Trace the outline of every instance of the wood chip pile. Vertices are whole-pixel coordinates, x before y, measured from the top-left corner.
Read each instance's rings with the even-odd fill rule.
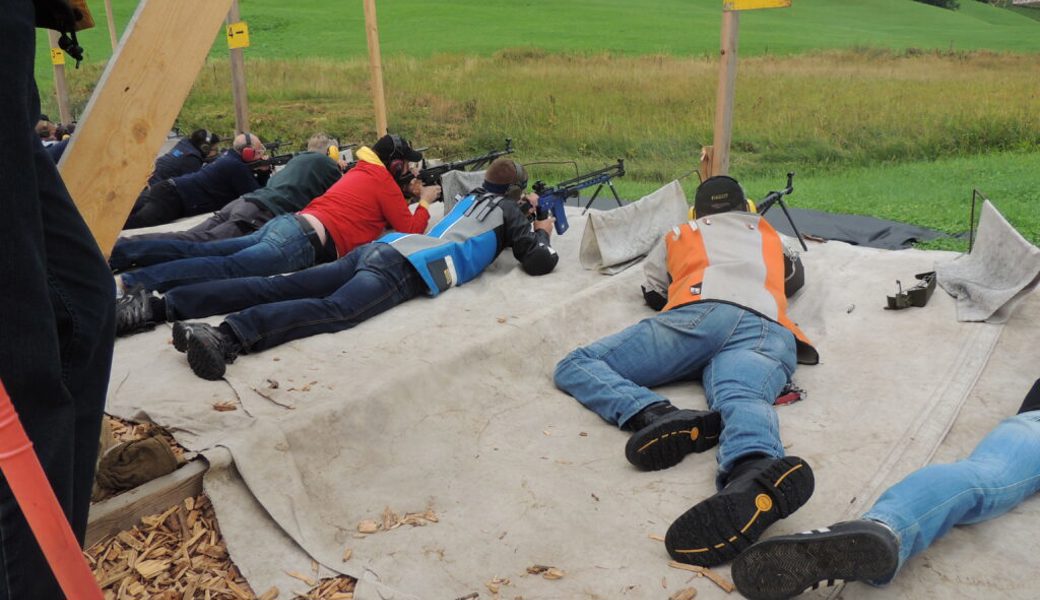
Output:
[[[180,446],[171,435],[163,428],[151,423],[135,423],[106,415],[107,426],[110,430],[113,439],[111,443],[112,446],[125,442],[154,437],[159,437],[168,443],[179,462],[185,462],[187,450]]]
[[[313,565],[314,575],[301,574],[296,578],[307,585],[307,591],[269,589],[258,595],[251,589],[230,559],[211,504],[206,496],[191,497],[159,514],[143,518],[140,525],[94,545],[84,553],[107,600],[255,600],[279,600],[294,599],[317,600],[352,600],[355,581],[347,576],[317,580],[318,565]]]

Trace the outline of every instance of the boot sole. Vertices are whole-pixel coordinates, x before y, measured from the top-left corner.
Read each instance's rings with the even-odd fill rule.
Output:
[[[634,433],[626,443],[625,452],[627,460],[639,469],[649,471],[664,469],[679,464],[687,454],[703,452],[717,445],[722,427],[721,415],[716,412],[704,412],[688,410],[682,410],[677,413],[664,417]]]
[[[731,571],[738,590],[751,600],[778,600],[792,597],[810,589],[817,589],[821,584],[834,585],[836,581],[884,581],[894,573],[898,564],[898,548],[893,540],[874,530],[862,529],[858,530],[829,531],[773,538],[754,545],[738,557]]]
[[[794,456],[779,460],[749,481],[744,491],[715,495],[695,505],[673,522],[667,533],[665,542],[668,552],[676,561],[702,566],[711,567],[730,561],[756,541],[767,528],[778,520],[787,517],[803,505],[812,495],[814,488],[814,477],[807,463]]]
[[[213,381],[222,379],[226,371],[226,364],[223,354],[219,348],[214,348],[203,343],[199,336],[191,335],[188,340],[187,360],[193,372],[201,378]]]

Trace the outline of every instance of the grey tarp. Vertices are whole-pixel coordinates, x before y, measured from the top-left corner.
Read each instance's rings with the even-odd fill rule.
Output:
[[[149,418],[172,429],[180,443],[207,456],[213,464],[205,482],[233,558],[258,593],[276,584],[285,597],[306,587],[286,572],[309,572],[311,556],[329,569],[360,577],[357,598],[457,598],[475,592],[491,597],[485,582],[508,577],[501,598],[661,598],[688,584],[692,574],[669,568],[663,545],[647,536],[664,534],[672,518],[713,492],[714,460],[710,454],[690,457],[677,467],[657,473],[636,473],[623,459],[624,436],[552,386],[551,369],[569,350],[653,314],[641,304],[639,267],[609,278],[581,268],[576,257],[585,219],[573,210],[569,234],[552,238],[562,258],[555,273],[538,279],[524,275],[507,251],[481,278],[435,299],[418,298],[349,331],[302,340],[238,360],[219,383],[197,379],[170,344],[168,327],[118,341],[108,409],[121,417]],[[804,457],[816,471],[817,492],[807,506],[770,532],[792,532],[819,526],[861,511],[882,488],[931,458],[1001,342],[1002,325],[956,322],[952,298],[936,293],[927,307],[894,312],[881,310],[892,282],[954,255],[919,251],[888,252],[833,242],[812,245],[804,257],[808,283],[794,304],[793,314],[820,349],[822,364],[798,369],[795,380],[810,392],[806,401],[779,410],[787,452]],[[380,521],[386,507],[400,513],[434,510],[437,522],[359,537],[355,528],[362,519]],[[1022,550],[1003,546],[979,527],[986,565],[1014,560]],[[701,388],[693,382],[664,390],[680,406],[704,406]],[[1006,572],[972,565],[975,588],[1004,590]],[[959,565],[949,565],[932,597],[957,596]],[[1026,390],[1019,382],[991,391],[1003,410]],[[525,573],[527,566],[554,565],[567,574],[555,582]],[[986,413],[964,437],[963,449],[995,423]],[[722,597],[706,579],[695,579],[700,598]],[[239,411],[217,412],[211,405],[227,399],[240,401]],[[909,577],[934,565],[925,557],[908,565]],[[914,587],[897,587],[903,597],[927,597]],[[1007,360],[1037,364],[1035,348],[1031,357],[1014,354]],[[1037,322],[1010,321],[1037,334]],[[1004,596],[1033,597],[1026,592],[1004,591]]]

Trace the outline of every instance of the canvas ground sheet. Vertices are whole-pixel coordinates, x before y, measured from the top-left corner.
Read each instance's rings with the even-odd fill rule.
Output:
[[[274,584],[285,598],[308,587],[288,572],[312,574],[312,559],[320,563],[319,576],[342,572],[359,578],[357,598],[494,598],[486,584],[501,577],[500,598],[663,598],[686,586],[696,587],[702,599],[725,595],[707,580],[669,567],[663,543],[655,540],[682,511],[713,493],[714,454],[692,455],[676,467],[655,473],[639,473],[624,460],[625,435],[552,386],[552,368],[568,351],[654,314],[642,303],[640,265],[610,277],[580,268],[577,255],[585,218],[575,209],[568,234],[552,238],[561,260],[552,275],[527,277],[507,250],[480,278],[433,299],[419,297],[347,331],[304,339],[237,360],[221,382],[197,379],[171,344],[168,327],[117,341],[108,411],[125,418],[149,419],[171,429],[182,444],[205,455],[211,464],[205,483],[233,559],[259,594]],[[809,392],[804,401],[778,409],[786,452],[806,459],[816,473],[816,494],[802,510],[770,529],[769,535],[818,527],[860,512],[886,487],[934,456],[966,452],[1026,392],[1021,380],[1006,390],[992,380],[986,365],[1008,327],[1037,334],[1037,298],[1029,298],[1020,310],[1033,310],[1033,320],[1014,319],[1006,325],[956,322],[953,300],[939,290],[925,309],[881,310],[897,279],[908,281],[953,253],[878,250],[833,242],[811,245],[803,256],[808,282],[793,303],[792,315],[820,350],[821,365],[799,367],[794,381]],[[381,521],[387,508],[401,515],[431,510],[437,521],[363,535],[356,529],[363,520]],[[940,446],[963,406],[991,398],[1001,405],[964,430],[951,450]],[[703,408],[705,403],[700,383],[687,381],[661,390],[681,407]],[[979,526],[989,562],[1005,560],[1019,550],[1002,546]],[[1006,573],[973,570],[973,585],[1000,591]],[[565,573],[556,581],[526,573],[530,565],[554,566]],[[946,562],[934,585],[953,582],[964,566]],[[1006,360],[1037,364],[1035,345],[1026,348]],[[922,590],[896,582],[903,597],[921,597]],[[916,560],[907,566],[908,575],[937,564]],[[233,401],[238,410],[216,411],[214,403]],[[845,592],[870,595],[872,590],[857,584]],[[999,526],[1015,530],[1015,514]],[[1038,556],[1034,542],[1022,561]]]

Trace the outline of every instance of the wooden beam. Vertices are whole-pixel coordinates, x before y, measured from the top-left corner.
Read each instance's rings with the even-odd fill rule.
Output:
[[[376,119],[376,128],[378,136],[387,135],[387,117],[384,92],[377,18],[375,0],[364,0],[364,6],[367,40],[370,58],[371,82],[373,101]]]
[[[161,512],[191,496],[195,496],[202,492],[203,478],[208,466],[204,459],[199,458],[186,464],[175,471],[133,489],[91,506],[88,521],[85,543],[85,547],[90,547],[95,543],[119,532],[130,528],[139,523],[142,517]]]
[[[65,125],[72,123],[72,117],[68,89],[65,74],[64,62],[58,64],[52,60],[53,72],[56,96],[58,105],[60,122]],[[58,43],[59,35],[56,31],[48,30],[49,41],[52,54],[52,57],[56,49],[60,56],[64,57]]]
[[[712,168],[712,175],[728,175],[729,160],[732,131],[732,120],[737,64],[737,53],[739,22],[739,12],[725,10],[722,15],[721,48],[721,60],[714,129]]]
[[[101,77],[59,166],[64,182],[103,252],[110,252],[132,206],[152,170],[154,159],[183,105],[225,16],[232,0],[142,0],[124,33],[123,39]]]
[[[714,151],[712,146],[704,146],[701,153],[698,172],[699,172],[700,181],[703,182],[712,176],[712,170]]]
[[[106,14],[111,46],[114,52],[118,43],[118,38],[114,18],[111,0],[105,0],[104,5]]]
[[[236,133],[244,133],[249,131],[248,103],[244,57],[244,52],[242,48],[231,48],[230,53],[230,66],[232,78],[232,94],[235,113]],[[240,21],[239,5],[238,0],[233,0],[226,22],[229,26]]]

